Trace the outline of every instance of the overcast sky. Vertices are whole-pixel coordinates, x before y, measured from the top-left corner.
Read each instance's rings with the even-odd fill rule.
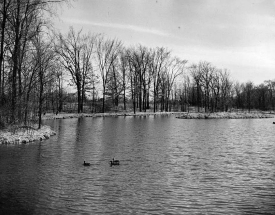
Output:
[[[229,70],[233,79],[241,82],[252,81],[256,84],[263,83],[264,80],[275,79],[275,0],[78,0],[72,1],[70,7],[64,5],[61,12],[59,12],[59,19],[55,23],[55,27],[63,33],[69,31],[69,26],[73,26],[77,30],[82,28],[84,32],[103,33],[108,37],[120,39],[127,46],[129,45],[142,44],[149,47],[165,47],[171,50],[173,54],[183,59],[188,60],[189,64],[196,63],[200,61],[208,61],[218,68],[225,68]]]

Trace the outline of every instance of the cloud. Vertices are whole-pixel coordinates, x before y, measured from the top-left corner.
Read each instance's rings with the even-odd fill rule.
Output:
[[[172,35],[156,29],[151,28],[147,28],[138,26],[125,24],[113,23],[107,23],[93,22],[85,20],[69,19],[64,19],[65,22],[81,25],[88,25],[107,28],[112,28],[126,30],[134,31],[144,33],[151,34],[159,36],[168,37]]]

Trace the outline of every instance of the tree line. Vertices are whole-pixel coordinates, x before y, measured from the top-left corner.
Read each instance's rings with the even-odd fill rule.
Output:
[[[230,73],[227,69],[220,69],[208,62],[204,61],[187,66],[187,60],[183,60],[173,55],[171,51],[163,47],[149,48],[140,44],[126,48],[118,39],[111,39],[99,34],[82,34],[82,31],[77,32],[71,27],[69,31],[66,35],[58,34],[56,46],[57,52],[61,57],[60,62],[65,70],[70,73],[71,77],[72,83],[77,89],[77,94],[78,112],[82,112],[84,103],[88,95],[92,95],[92,99],[101,92],[100,99],[102,104],[99,111],[103,112],[107,110],[106,103],[113,108],[121,107],[121,110],[144,111],[189,111],[191,107],[196,107],[196,111],[214,112],[219,111],[228,111],[233,109],[244,110],[258,109],[263,110],[274,110],[274,91],[275,81],[269,80],[259,85],[255,85],[251,82],[241,83],[232,80]]]
[[[135,46],[125,47],[121,40],[109,38],[101,34],[93,34],[75,30],[71,27],[67,33],[57,33],[49,27],[49,16],[44,15],[51,12],[51,7],[64,1],[36,0],[3,0],[0,4],[0,22],[1,27],[0,48],[0,127],[6,124],[28,123],[34,121],[41,125],[42,115],[50,111],[55,113],[63,111],[68,104],[76,104],[78,113],[87,111],[85,107],[89,104],[89,111],[96,111],[100,112],[121,110],[142,111],[194,111],[194,106],[197,111],[213,112],[218,111],[261,109],[259,110],[274,110],[274,94],[275,80],[269,80],[259,85],[255,85],[251,82],[241,83],[232,80],[228,70],[217,68],[209,62],[202,61],[196,64],[188,65],[187,60],[174,56],[171,51],[163,47],[150,48],[140,44]],[[65,82],[66,81],[77,90],[75,94],[68,92]]]
[[[0,25],[1,27],[0,36],[0,123],[2,128],[5,124],[27,123],[30,119],[39,119],[39,128],[41,124],[41,117],[46,90],[55,77],[59,67],[54,49],[54,45],[51,41],[49,33],[49,18],[52,13],[52,8],[54,4],[58,4],[63,2],[63,0],[2,0],[0,4]]]

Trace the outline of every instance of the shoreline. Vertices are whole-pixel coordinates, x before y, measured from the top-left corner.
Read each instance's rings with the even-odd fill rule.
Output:
[[[50,126],[42,126],[41,129],[18,129],[18,131],[13,132],[8,130],[0,131],[0,144],[6,144],[4,145],[14,144],[12,145],[21,144],[25,144],[30,143],[36,141],[40,141],[51,138],[49,137],[57,134],[56,133],[56,132],[51,129]]]
[[[133,112],[129,112],[107,113],[95,113],[91,114],[85,113],[60,113],[56,115],[54,114],[48,113],[42,117],[43,120],[66,119],[72,118],[93,117],[91,118],[100,117],[112,117],[125,116],[123,117],[130,116],[158,116],[163,115],[161,116],[175,115],[176,118],[181,119],[254,119],[271,118],[275,118],[275,113],[273,112],[268,112],[253,111],[249,112],[217,112],[213,113],[193,112],[154,112],[138,112],[134,114]]]
[[[260,112],[256,111],[258,112],[224,112],[206,113],[186,113],[176,117],[176,118],[181,119],[258,119],[269,118],[273,118],[275,117],[274,113],[268,113]]]
[[[90,113],[92,114],[84,113],[64,113],[62,112],[58,114],[57,115],[48,113],[41,118],[44,120],[63,119],[76,118],[89,117],[93,118],[100,117],[115,117],[122,116],[126,117],[127,116],[150,116],[155,115],[153,116],[160,115],[179,115],[185,113],[185,112],[143,112],[136,112],[134,115],[134,112],[126,112],[108,113]]]
[[[138,112],[134,114],[133,112],[106,113],[97,113],[93,114],[81,113],[60,113],[56,115],[51,113],[46,114],[41,118],[44,120],[67,119],[73,118],[94,117],[113,117],[124,116],[122,117],[131,116],[143,117],[146,116],[162,116],[175,115],[175,118],[182,119],[256,119],[271,118],[275,118],[275,112],[266,112],[254,111],[252,112],[227,112],[205,113],[200,113],[196,112],[192,113],[184,112]],[[41,141],[49,138],[57,133],[51,129],[50,126],[46,126],[44,125],[40,130],[32,128],[26,129],[22,129],[20,128],[13,132],[8,130],[0,130],[0,144],[14,144],[25,144],[30,143],[36,141]]]

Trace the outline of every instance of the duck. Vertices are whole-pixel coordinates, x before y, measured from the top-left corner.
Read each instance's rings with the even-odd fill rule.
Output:
[[[83,164],[85,166],[90,166],[90,163],[86,163],[85,160]]]
[[[119,160],[115,160],[114,157],[110,162],[111,167],[113,165],[119,165]]]

